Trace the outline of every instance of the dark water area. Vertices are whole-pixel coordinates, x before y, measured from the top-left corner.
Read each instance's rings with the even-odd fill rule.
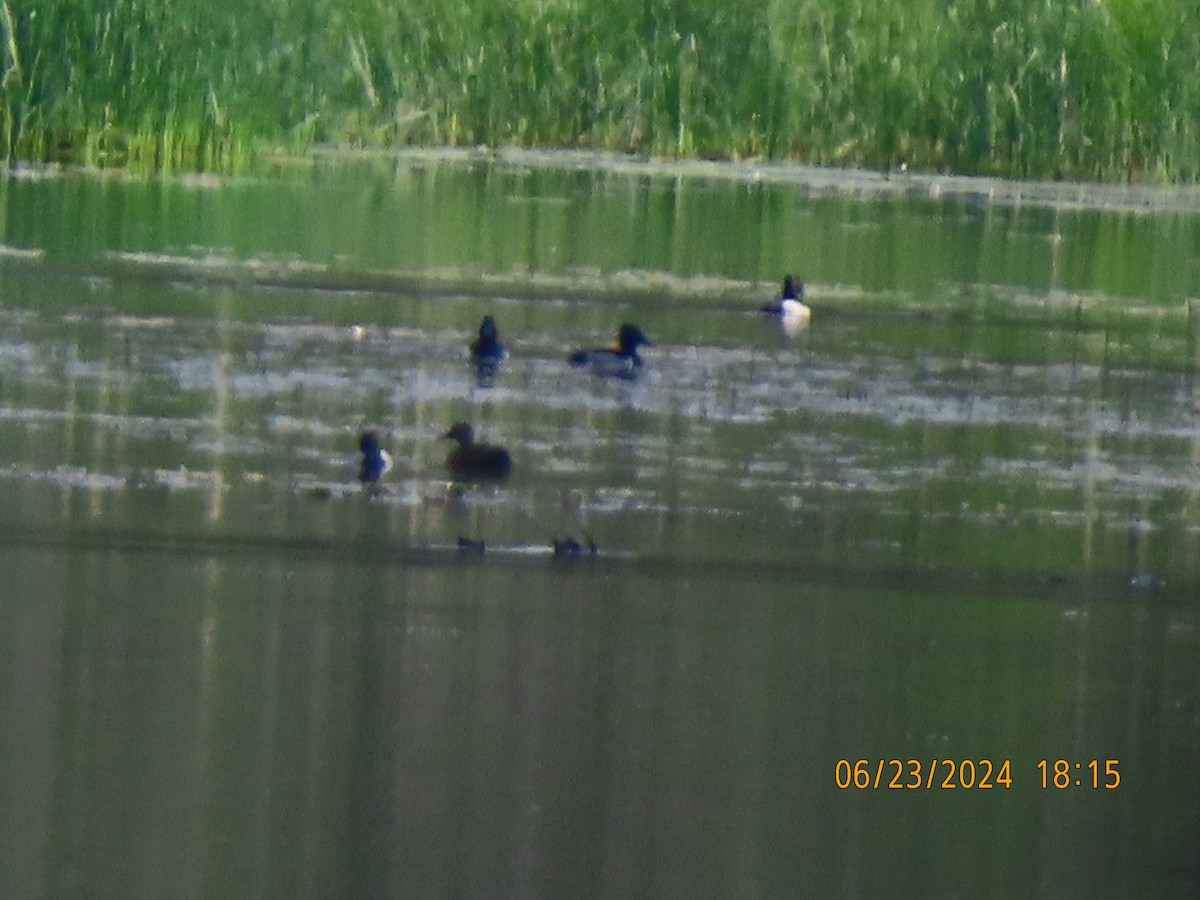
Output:
[[[258,179],[139,179],[23,170],[0,181],[0,696],[0,897],[1115,896],[1200,896],[1200,393],[1195,381],[1200,308],[1200,205],[1185,194],[695,165],[678,168],[570,157],[415,154],[397,158],[321,158],[315,167]],[[501,484],[458,483],[445,468],[447,427],[462,419],[513,454],[513,475]],[[610,342],[623,321],[637,321],[653,341],[638,379],[607,381],[566,365],[571,349]],[[788,271],[806,279],[812,324],[790,334],[754,313]],[[466,353],[484,314],[494,315],[508,354],[494,378],[479,381]],[[374,492],[357,484],[357,437],[373,428],[396,463]],[[570,538],[582,552],[556,558],[552,543]]]

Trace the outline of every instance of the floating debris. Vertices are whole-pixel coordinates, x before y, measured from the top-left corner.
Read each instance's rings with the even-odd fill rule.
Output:
[[[481,540],[475,540],[459,536],[457,542],[457,549],[459,553],[482,556],[485,552],[486,548],[485,542]]]
[[[553,539],[551,545],[554,558],[575,558],[586,555],[594,557],[599,554],[598,547],[590,538],[585,546],[573,537],[568,537],[563,540]]]
[[[1139,573],[1128,576],[1127,584],[1132,590],[1156,593],[1164,589],[1166,585],[1166,581],[1160,576],[1154,573]]]

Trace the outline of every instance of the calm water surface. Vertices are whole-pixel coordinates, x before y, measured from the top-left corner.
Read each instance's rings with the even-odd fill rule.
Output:
[[[1200,205],[1187,193],[1112,191],[699,166],[689,170],[581,158],[414,155],[393,159],[334,159],[257,180],[133,180],[82,173],[16,172],[0,181],[0,737],[0,897],[1200,897],[1200,249]],[[453,485],[439,435],[460,418],[513,452],[515,473],[504,485]],[[637,321],[656,343],[637,382],[604,384],[565,366],[569,349],[611,341],[620,322]],[[805,276],[815,318],[791,337],[753,314],[787,270]],[[369,497],[355,483],[357,433],[374,427],[397,460],[384,489]],[[492,383],[477,382],[465,346],[490,312],[511,354]],[[949,759],[1009,773],[992,788],[943,787]],[[918,790],[887,789],[899,761],[942,766]],[[838,787],[838,760],[869,760],[867,788]],[[550,542],[570,537],[597,545],[596,557],[554,559]],[[457,552],[460,536],[487,544],[482,557]],[[1053,788],[1054,759],[1068,760],[1065,789]]]

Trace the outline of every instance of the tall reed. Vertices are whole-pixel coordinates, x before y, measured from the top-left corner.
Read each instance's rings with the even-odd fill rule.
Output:
[[[59,159],[148,168],[235,169],[263,150],[304,148],[316,142],[387,147],[411,143],[593,147],[686,156],[785,158],[828,164],[925,169],[1042,178],[1196,180],[1200,175],[1200,5],[1190,0],[1016,0],[614,0],[275,0],[247,5],[215,0],[0,0],[0,149],[7,159]]]

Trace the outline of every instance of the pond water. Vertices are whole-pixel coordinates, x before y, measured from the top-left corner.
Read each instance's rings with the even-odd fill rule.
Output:
[[[287,161],[262,179],[136,179],[82,172],[14,171],[0,180],[0,720],[0,897],[1099,897],[1200,895],[1200,200],[1187,192],[1046,186],[704,164],[675,167],[578,155],[501,155],[467,152]],[[501,484],[455,484],[445,469],[447,427],[462,419],[513,453],[513,475]],[[565,364],[574,347],[609,343],[623,321],[637,322],[653,341],[639,379],[609,383]],[[813,323],[793,335],[755,314],[788,271],[805,277]],[[476,379],[466,351],[484,314],[494,315],[509,353],[493,380]],[[357,435],[375,429],[396,463],[377,492],[356,483]],[[556,559],[550,544],[571,538],[586,552]]]

